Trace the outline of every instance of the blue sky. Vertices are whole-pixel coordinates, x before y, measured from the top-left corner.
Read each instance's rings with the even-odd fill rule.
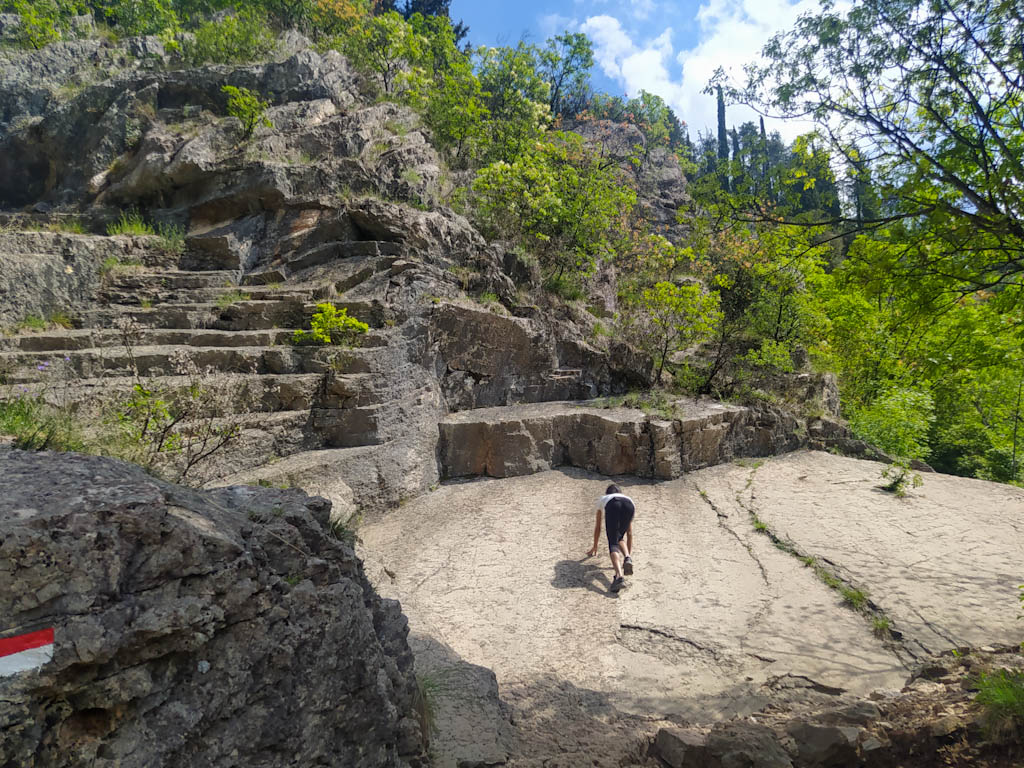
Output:
[[[452,0],[449,13],[454,20],[461,19],[471,28],[469,38],[474,45],[513,44],[523,35],[536,44],[566,29],[586,32],[595,45],[594,82],[596,89],[633,96],[643,89],[660,95],[689,126],[692,135],[715,125],[715,101],[701,92],[717,65],[739,77],[743,64],[756,57],[762,45],[776,32],[791,26],[800,13],[817,10],[817,0],[690,0],[671,2],[657,0],[523,0],[516,2],[482,2],[478,0]],[[808,127],[768,120],[769,130],[778,129],[790,140]],[[757,117],[744,107],[729,107],[726,121],[735,124]]]

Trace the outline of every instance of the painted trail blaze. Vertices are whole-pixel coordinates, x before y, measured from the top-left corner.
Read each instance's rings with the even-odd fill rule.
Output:
[[[54,628],[50,628],[39,631],[0,639],[0,677],[8,676],[35,669],[52,660],[54,647]]]

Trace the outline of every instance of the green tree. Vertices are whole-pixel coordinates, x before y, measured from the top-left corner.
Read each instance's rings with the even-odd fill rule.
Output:
[[[695,234],[702,256],[695,264],[698,275],[719,290],[722,316],[707,346],[709,358],[696,389],[701,393],[730,394],[750,376],[790,370],[792,357],[798,346],[818,355],[830,323],[822,298],[831,291],[832,277],[824,270],[829,252],[827,246],[815,245],[813,236],[801,227],[761,227],[735,226],[727,229]]]
[[[485,95],[474,71],[470,57],[457,47],[455,31],[446,16],[422,16],[416,13],[409,22],[414,32],[421,40],[417,65],[423,76],[408,79],[403,96],[408,103],[420,110],[432,131],[435,146],[448,154],[448,159],[454,167],[463,168],[471,166],[482,153],[490,114],[485,104]]]
[[[176,31],[179,27],[179,20],[171,0],[102,0],[99,7],[104,18],[123,36],[152,35]]]
[[[191,63],[198,65],[209,63],[244,63],[258,60],[272,51],[275,45],[275,38],[268,28],[266,18],[254,9],[245,9],[234,15],[225,17],[218,21],[207,21],[197,28],[192,39],[185,44],[184,55]]]
[[[584,33],[566,33],[547,39],[545,48],[539,53],[539,72],[549,83],[549,109],[553,116],[573,117],[584,109],[588,100],[590,91],[589,80],[589,73],[594,64],[593,48],[589,39]]]
[[[617,167],[603,158],[576,133],[555,132],[511,162],[498,161],[480,170],[473,184],[477,221],[486,234],[520,241],[538,255],[548,276],[559,278],[568,273],[574,276],[591,273],[599,257],[613,255],[617,228],[624,226],[624,220],[637,201],[635,192],[622,182]]]
[[[633,303],[624,321],[633,340],[643,349],[652,355],[658,365],[654,381],[659,381],[667,361],[672,353],[704,342],[712,335],[721,319],[720,298],[716,291],[707,292],[698,284],[679,285],[664,281],[642,291]]]
[[[372,76],[375,86],[390,95],[401,89],[407,79],[406,70],[410,64],[419,62],[422,52],[423,38],[416,34],[412,26],[395,11],[382,14],[366,16],[344,36],[341,43],[342,51],[358,69]]]
[[[820,13],[801,16],[794,28],[773,38],[764,49],[764,64],[748,67],[749,79],[732,97],[784,116],[805,115],[818,121],[833,153],[868,167],[879,198],[887,201],[888,210],[876,220],[851,212],[835,219],[851,230],[875,229],[894,220],[902,224],[886,231],[905,245],[904,254],[891,267],[910,282],[925,274],[941,279],[930,286],[955,295],[986,288],[1020,288],[1024,270],[1024,140],[1019,7],[1015,3],[960,0],[864,0],[843,13],[825,2]]]
[[[538,69],[540,54],[538,47],[521,42],[515,47],[480,48],[477,52],[477,74],[484,97],[484,105],[490,114],[485,161],[513,162],[532,146],[550,121],[549,96],[549,85]]]
[[[661,97],[643,90],[637,96],[626,103],[627,120],[638,127],[644,135],[647,152],[657,147],[665,147],[670,146],[670,137],[673,128],[674,114]]]
[[[86,11],[86,4],[70,0],[6,0],[0,4],[0,10],[17,14],[19,18],[19,24],[17,30],[17,40],[22,46],[39,49],[66,36],[71,29],[71,18]]]

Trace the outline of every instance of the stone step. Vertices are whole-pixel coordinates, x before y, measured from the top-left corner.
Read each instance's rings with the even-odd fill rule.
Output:
[[[105,303],[129,306],[141,306],[144,302],[153,306],[165,304],[211,304],[219,308],[245,302],[259,302],[292,300],[310,304],[314,299],[313,291],[309,289],[286,289],[274,286],[246,288],[242,290],[233,285],[208,287],[168,288],[155,284],[149,286],[105,287],[98,293],[98,298]]]
[[[684,399],[671,403],[671,413],[649,415],[638,409],[607,406],[603,401],[553,402],[469,410],[451,414],[439,423],[440,439],[438,452],[442,473],[447,477],[477,476],[512,477],[569,465],[606,475],[632,475],[670,479],[689,471],[743,457],[775,455],[801,446],[794,417],[781,412]]]
[[[219,373],[212,384],[239,393],[226,402],[226,413],[248,412],[267,413],[286,411],[306,411],[315,406],[337,403],[336,407],[343,407],[344,400],[323,390],[323,374],[269,374],[263,375]],[[20,385],[15,392],[29,395],[40,394],[47,402],[64,407],[70,406],[90,412],[99,411],[112,401],[122,401],[130,395],[138,380],[129,376],[113,376],[78,380],[61,386],[38,382]],[[186,376],[166,376],[155,379],[143,379],[144,385],[162,393],[161,398],[166,400],[179,394],[191,386],[193,380]]]
[[[200,328],[239,331],[305,327],[310,316],[306,302],[293,298],[282,299],[277,298],[264,301],[242,301],[223,308],[212,302],[188,303],[169,303],[156,306],[134,308],[110,307],[84,311],[76,320],[83,327],[111,328],[126,317],[132,319],[141,326],[152,328],[185,329]]]
[[[294,334],[294,329],[274,329],[247,331],[231,331],[211,329],[153,328],[141,328],[138,335],[137,346],[240,347],[290,345]],[[122,347],[122,337],[118,330],[110,328],[85,328],[81,329],[30,333],[0,338],[0,351],[12,351],[54,353],[83,350],[92,348],[115,349]]]
[[[163,249],[162,239],[155,236],[112,236],[49,231],[5,231],[0,227],[0,252],[29,258],[36,257],[56,256],[66,259],[69,255],[85,263],[91,262],[99,270],[103,264],[115,261],[126,264],[142,264],[150,268],[167,268],[175,266],[180,257]]]
[[[242,283],[249,285],[256,285],[283,281],[289,276],[301,273],[312,268],[345,260],[362,260],[383,258],[393,260],[403,252],[403,247],[398,243],[387,241],[333,241],[300,248],[289,252],[273,263],[257,272],[249,273],[242,278]]]
[[[138,346],[133,349],[134,363],[141,376],[163,376],[177,374],[174,357],[185,355],[202,369],[210,368],[221,373],[281,374],[308,373],[323,373],[330,369],[330,364],[321,348],[284,346],[212,347],[162,345],[158,346]],[[57,378],[63,381],[79,378],[95,378],[102,374],[131,375],[131,358],[124,348],[91,348],[72,350],[56,356],[51,352],[0,352],[0,371],[4,372],[7,383],[17,384]]]
[[[229,288],[236,285],[238,273],[231,270],[190,271],[173,269],[153,271],[140,268],[136,270],[115,271],[107,275],[106,284],[113,288],[124,290],[158,288],[176,290],[206,288]]]
[[[309,410],[300,410],[271,413],[251,413],[234,415],[217,423],[239,427],[238,435],[232,442],[194,473],[191,482],[208,483],[233,474],[252,470],[258,467],[272,465],[286,457],[295,454],[315,450],[322,447],[322,441],[309,427]]]

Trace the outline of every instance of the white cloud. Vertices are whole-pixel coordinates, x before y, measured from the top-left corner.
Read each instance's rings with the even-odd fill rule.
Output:
[[[558,35],[577,26],[577,21],[566,16],[556,13],[552,13],[540,17],[538,21],[538,25],[541,35],[541,42],[553,36]]]
[[[646,40],[627,32],[617,18],[606,14],[589,17],[580,27],[594,41],[596,61],[606,75],[622,85],[627,94],[634,97],[641,89],[660,95],[690,127],[693,137],[700,130],[713,129],[716,123],[715,98],[701,93],[719,66],[738,80],[742,75],[743,65],[757,57],[762,47],[774,33],[792,26],[799,14],[819,8],[817,0],[802,0],[792,3],[787,0],[705,0],[695,16],[700,32],[698,42],[694,47],[676,52],[672,42],[672,28],[665,29],[656,37]],[[729,106],[726,117],[730,125],[758,118],[753,111],[741,106]],[[809,125],[771,121],[768,129],[779,129],[788,140],[809,129]],[[631,0],[634,11],[639,2]]]
[[[630,0],[633,15],[635,18],[643,20],[648,18],[655,9],[655,4],[653,0]]]

